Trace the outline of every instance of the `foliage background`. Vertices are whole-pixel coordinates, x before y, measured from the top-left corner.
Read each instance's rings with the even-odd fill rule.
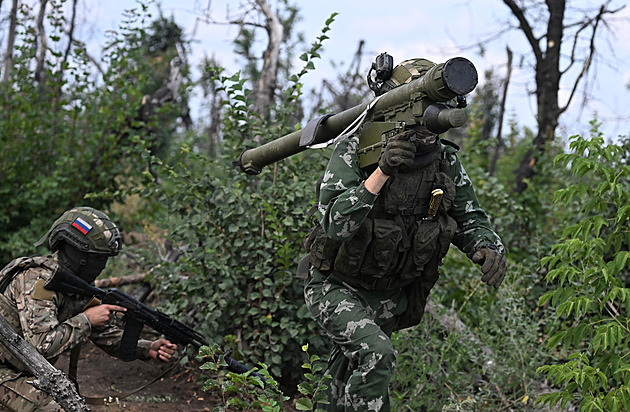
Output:
[[[302,377],[303,345],[309,343],[311,353],[327,355],[327,343],[303,305],[301,285],[294,277],[305,234],[313,223],[307,214],[315,200],[315,182],[324,169],[330,150],[310,150],[268,167],[258,176],[247,176],[231,164],[244,148],[273,140],[300,127],[305,106],[301,80],[316,64],[334,16],[322,26],[322,35],[307,47],[288,30],[287,41],[304,48],[301,67],[294,69],[286,55],[276,104],[266,116],[252,111],[252,81],[257,75],[255,65],[230,74],[211,61],[203,79],[190,80],[187,65],[179,97],[143,117],[142,100],[163,83],[175,50],[188,48],[175,24],[161,16],[153,20],[145,9],[128,13],[120,30],[111,34],[102,73],[97,75],[78,41],[66,59],[61,43],[63,20],[59,2],[53,2],[45,76],[36,79],[32,62],[37,54],[36,17],[28,7],[21,8],[11,81],[0,83],[1,170],[0,201],[0,261],[5,264],[14,257],[45,252],[31,246],[63,211],[79,203],[101,208],[117,221],[125,234],[125,252],[121,260],[110,263],[107,275],[123,275],[135,269],[148,271],[156,305],[232,351],[232,356],[247,364],[264,363],[290,394]],[[606,143],[594,119],[591,136],[573,138],[571,145],[550,144],[537,166],[537,173],[524,192],[514,193],[513,167],[531,145],[533,133],[514,121],[494,172],[489,169],[488,113],[496,109],[496,92],[479,89],[472,99],[470,121],[465,131],[447,136],[462,147],[460,154],[482,203],[508,248],[509,276],[497,292],[481,283],[479,269],[454,249],[446,257],[443,275],[432,297],[437,310],[427,315],[420,326],[393,335],[400,354],[392,389],[396,410],[426,410],[438,404],[442,410],[545,410],[539,401],[585,410],[628,410],[628,246],[630,242],[628,196],[629,140],[623,137],[616,145]],[[207,125],[196,129],[185,126],[185,106],[196,81],[218,98],[220,141],[210,146]],[[252,42],[251,33],[243,32],[235,47],[245,56]],[[453,315],[465,325],[464,331],[442,322]],[[364,86],[352,97],[359,102],[366,97]],[[293,10],[287,10],[286,26],[294,24]],[[317,106],[323,113],[336,102],[329,101]],[[174,43],[159,43],[165,31]],[[181,359],[194,365],[193,352]]]

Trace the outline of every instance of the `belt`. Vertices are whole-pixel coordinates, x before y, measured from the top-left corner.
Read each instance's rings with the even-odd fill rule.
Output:
[[[340,280],[350,285],[350,286],[359,287],[369,290],[392,290],[402,288],[411,284],[416,280],[412,279],[403,280],[396,277],[386,277],[358,276],[348,276],[332,270],[331,274]]]

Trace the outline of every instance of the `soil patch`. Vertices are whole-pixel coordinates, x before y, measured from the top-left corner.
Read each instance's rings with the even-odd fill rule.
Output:
[[[89,405],[93,412],[108,412],[125,411],[148,412],[211,411],[219,402],[209,393],[201,391],[202,380],[199,370],[185,368],[172,362],[168,364],[152,361],[142,361],[124,362],[107,354],[90,342],[83,343],[77,374],[81,396],[105,398],[111,402],[106,405]],[[63,354],[54,365],[68,374],[69,354]],[[123,399],[118,398],[148,384],[142,389]],[[161,377],[152,383],[157,377]]]
[[[204,378],[200,369],[191,367],[187,368],[181,366],[175,361],[168,364],[154,361],[142,361],[124,362],[107,354],[89,341],[83,344],[77,372],[80,394],[87,398],[108,399],[105,405],[88,405],[93,412],[188,412],[211,411],[217,406],[223,404],[218,393],[203,392],[201,388]],[[68,375],[69,366],[69,354],[62,354],[54,365]],[[296,412],[293,399],[284,404],[284,412]],[[133,391],[131,395],[125,396]]]

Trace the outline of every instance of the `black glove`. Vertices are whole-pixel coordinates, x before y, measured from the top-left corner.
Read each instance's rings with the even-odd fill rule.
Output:
[[[506,274],[507,264],[505,257],[499,253],[495,245],[488,245],[479,249],[473,254],[472,259],[473,262],[481,265],[481,269],[483,274],[482,281],[487,283],[490,286],[497,288],[501,285]]]
[[[395,175],[400,167],[403,166],[411,167],[413,164],[416,148],[415,144],[408,139],[415,134],[415,131],[406,131],[389,138],[379,160],[378,165],[383,173],[389,176]]]

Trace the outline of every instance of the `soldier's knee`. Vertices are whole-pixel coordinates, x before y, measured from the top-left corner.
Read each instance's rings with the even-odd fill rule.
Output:
[[[363,363],[374,367],[391,369],[395,368],[395,365],[397,356],[397,352],[394,348],[389,338],[384,335],[382,335],[377,338],[363,344],[362,347],[362,353]]]
[[[5,408],[11,410],[30,412],[64,412],[58,403],[56,403],[50,395],[34,387],[28,381],[33,378],[22,377],[17,379],[5,382],[0,387],[0,409]]]

